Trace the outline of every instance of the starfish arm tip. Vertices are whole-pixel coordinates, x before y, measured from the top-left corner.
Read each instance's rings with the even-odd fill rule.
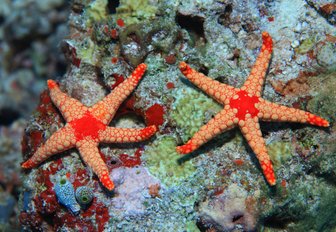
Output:
[[[179,68],[180,70],[183,74],[184,75],[186,76],[192,72],[190,71],[192,71],[190,67],[187,63],[182,61],[181,63],[180,61]]]
[[[323,120],[322,123],[322,125],[320,126],[325,127],[329,127],[330,125],[330,124],[327,120]]]
[[[182,154],[180,155],[191,153],[193,150],[192,145],[190,143],[186,143],[188,144],[185,144],[181,146],[177,146],[176,149],[177,153]]]
[[[151,130],[151,135],[154,135],[159,129],[157,125],[152,125],[150,126],[149,126]]]
[[[114,188],[115,187],[113,182],[110,178],[108,174],[109,173],[103,173],[100,179],[100,180],[104,187],[110,191],[112,191]]]
[[[147,65],[144,63],[142,63],[138,65],[135,69],[132,74],[135,78],[135,80],[139,81],[143,76],[147,68]]]
[[[306,114],[308,119],[308,123],[314,125],[324,127],[329,127],[330,125],[330,123],[325,119],[316,115],[312,114],[307,112]]]
[[[53,88],[57,87],[57,83],[53,80],[50,80],[50,78],[47,82],[48,87],[49,89],[53,89]]]
[[[176,152],[180,154],[183,154],[183,149],[181,147],[183,146],[177,146],[176,148]]]
[[[186,62],[182,61],[181,63],[180,61],[179,68],[181,71],[185,70],[188,66]]]
[[[264,31],[262,32],[262,36],[263,46],[264,44],[267,50],[271,50],[273,45],[273,43],[272,38],[268,32]]]
[[[263,39],[266,38],[270,36],[268,32],[267,31],[263,31],[262,33],[262,37]]]
[[[143,70],[146,70],[147,69],[147,65],[144,63],[142,63],[138,65],[137,68],[139,68]]]
[[[158,127],[156,125],[152,125],[147,127],[146,127],[141,130],[141,134],[143,138],[143,139],[147,139],[154,135],[158,130]]]
[[[21,167],[25,169],[29,169],[33,167],[33,162],[30,160],[29,160],[25,161],[25,162],[21,164]]]
[[[272,179],[267,179],[267,183],[268,182],[270,186],[275,186],[276,182],[276,179],[274,178],[270,178]]]
[[[158,131],[158,129],[159,129],[157,125],[152,125],[150,126],[154,129],[152,130]]]
[[[105,186],[109,191],[113,191],[115,187],[113,183],[112,184],[106,185]]]

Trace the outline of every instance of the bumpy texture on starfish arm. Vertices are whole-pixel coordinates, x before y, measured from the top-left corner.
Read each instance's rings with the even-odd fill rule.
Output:
[[[225,84],[219,82],[208,77],[201,73],[200,73],[193,69],[184,62],[181,62],[179,66],[180,69],[183,74],[193,83],[207,94],[211,96],[218,102],[222,104],[229,98],[234,94],[234,90],[235,88]]]
[[[262,35],[263,44],[259,55],[254,65],[248,78],[240,89],[235,88],[218,82],[196,71],[188,66],[185,62],[181,62],[180,67],[182,73],[193,83],[209,95],[220,103],[224,105],[224,109],[220,112],[197,132],[193,136],[186,144],[176,148],[179,153],[184,154],[192,152],[218,134],[237,126],[239,127],[251,148],[257,157],[265,177],[270,185],[274,185],[276,181],[271,160],[268,154],[260,129],[259,120],[272,121],[281,121],[307,123],[319,126],[328,127],[329,123],[324,119],[311,113],[269,102],[260,97],[265,76],[271,56],[272,50],[272,39],[267,32],[263,32]]]
[[[262,88],[264,81],[265,77],[269,64],[271,57],[273,44],[272,39],[267,32],[263,32],[262,37],[263,43],[259,54],[253,67],[252,68],[249,76],[245,82],[241,89],[246,90],[249,94],[258,96],[259,98],[261,95]]]
[[[234,115],[234,113],[232,109],[224,109],[219,113],[206,124],[200,128],[200,130],[193,135],[193,136],[185,145],[177,147],[177,151],[182,154],[186,154],[191,152],[195,150],[203,144],[205,143],[217,135],[221,133],[234,127],[233,122],[233,121],[229,119]]]
[[[61,91],[57,84],[51,80],[47,81],[52,101],[61,112],[67,123],[64,127],[55,132],[41,147],[40,146],[31,158],[22,164],[22,168],[31,168],[35,167],[53,155],[71,148],[76,147],[85,163],[92,168],[94,173],[98,176],[101,182],[107,189],[111,190],[115,187],[109,176],[108,168],[99,154],[98,146],[99,142],[138,142],[147,139],[153,135],[157,130],[156,126],[150,126],[141,129],[127,128],[118,128],[108,127],[109,123],[115,114],[118,108],[123,101],[133,90],[137,85],[146,70],[146,64],[140,64],[126,81],[122,83],[111,93],[98,103],[91,107],[87,107],[77,100],[70,97]]]

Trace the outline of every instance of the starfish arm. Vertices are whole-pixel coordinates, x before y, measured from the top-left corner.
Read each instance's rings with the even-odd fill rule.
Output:
[[[252,149],[258,159],[263,172],[265,177],[267,181],[271,186],[275,185],[276,181],[272,163],[268,154],[264,139],[262,137],[257,117],[253,119],[250,117],[245,120],[243,124],[239,124],[239,126],[241,130],[249,145]]]
[[[93,172],[97,175],[101,183],[110,191],[114,189],[114,184],[112,180],[110,178],[108,169],[105,163],[101,157],[100,153],[98,149],[98,145],[96,142],[87,140],[83,140],[77,144],[77,147],[83,160],[88,166],[92,168]]]
[[[82,117],[87,110],[87,107],[85,106],[79,101],[75,99],[70,97],[61,91],[59,87],[56,82],[52,80],[48,80],[47,82],[50,93],[50,96],[53,102],[56,106],[61,112],[65,120],[68,122],[78,118]]]
[[[120,105],[130,94],[136,87],[138,83],[141,79],[147,67],[143,62],[142,64],[138,65],[131,75],[102,100],[96,104],[90,109],[93,115],[97,118],[101,120],[106,124],[110,122]]]
[[[32,168],[36,166],[50,157],[55,154],[66,150],[71,148],[75,146],[76,140],[73,130],[71,127],[66,125],[66,126],[57,131],[40,147],[37,150],[31,158],[22,164],[23,169],[24,168]]]
[[[218,102],[222,104],[224,104],[227,99],[231,97],[235,94],[235,88],[231,86],[224,84],[212,79],[197,71],[193,69],[187,64],[185,62],[181,62],[179,67],[184,76],[190,81],[207,94],[213,98]],[[226,104],[228,103],[227,101]]]
[[[200,130],[194,134],[192,138],[185,144],[176,148],[177,152],[181,154],[187,154],[195,150],[202,145],[217,135],[221,133],[234,127],[234,123],[232,120],[234,114],[233,110],[226,108],[219,113],[206,124],[200,128]]]
[[[143,141],[151,137],[157,131],[157,127],[154,125],[148,127],[140,129],[128,128],[118,128],[108,127],[103,131],[99,133],[99,138],[101,142],[110,143],[114,143],[118,142],[119,143],[138,142]]]
[[[271,57],[273,44],[271,36],[266,32],[263,32],[262,35],[263,44],[259,55],[254,65],[248,78],[241,89],[246,91],[250,94],[260,97],[261,95],[262,88]]]
[[[259,114],[259,115],[262,120],[269,121],[273,121],[294,122],[307,123],[313,125],[325,127],[329,127],[329,122],[326,120],[318,116],[305,111],[280,105],[264,100],[263,100],[258,104]]]

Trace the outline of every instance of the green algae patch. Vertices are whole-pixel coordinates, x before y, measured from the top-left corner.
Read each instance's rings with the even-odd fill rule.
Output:
[[[99,61],[99,50],[97,45],[89,38],[85,38],[78,47],[77,52],[77,57],[81,59],[82,62],[87,63],[92,65],[96,65]]]
[[[181,163],[178,162],[181,157],[175,150],[176,146],[175,139],[171,136],[165,136],[160,138],[159,138],[150,146],[146,149],[142,157],[145,161],[146,165],[148,168],[151,174],[159,178],[162,182],[168,186],[177,185],[182,184],[181,180],[189,178],[193,175],[196,170],[190,161],[188,161]]]
[[[200,231],[198,227],[197,226],[195,221],[187,221],[185,227],[185,231],[190,232],[198,232]]]
[[[205,124],[210,120],[212,116],[218,113],[222,108],[219,104],[212,99],[208,97],[204,94],[192,88],[183,88],[175,91],[174,96],[175,100],[172,105],[172,109],[170,115],[175,124],[180,135],[184,143],[188,140],[199,130],[201,126]]]
[[[96,0],[90,4],[85,10],[85,17],[86,15],[88,25],[91,25],[91,23],[105,19],[107,17],[107,13],[106,8],[107,10],[107,5],[108,1],[106,0]]]
[[[282,199],[278,199],[277,203],[272,205],[272,209],[268,212],[263,212],[266,216],[264,220],[268,222],[263,231],[275,231],[273,229],[275,225],[280,225],[283,231],[334,231],[336,223],[333,219],[336,212],[336,191],[334,187],[321,179],[315,179],[308,177],[309,181],[312,182],[308,185],[306,181],[299,181],[295,183],[289,183],[285,197],[282,195]]]
[[[318,76],[312,77],[309,80],[309,85],[311,86],[311,90],[313,97],[307,104],[307,110],[325,118],[331,122],[336,121],[336,115],[335,111],[336,107],[336,72],[326,74],[322,74]]]
[[[295,49],[296,53],[303,54],[307,53],[310,50],[314,47],[315,43],[316,42],[312,39],[310,38],[306,38],[308,39],[303,40],[300,45],[300,46]]]
[[[292,144],[289,142],[274,142],[268,145],[267,146],[268,154],[269,154],[273,163],[275,167],[279,167],[280,165],[284,163],[292,157],[294,151],[293,148]]]
[[[157,10],[157,7],[153,6],[148,0],[120,0],[120,6],[116,8],[116,12],[117,16],[118,17],[123,19],[126,25],[129,25],[138,23],[144,20],[154,18]]]

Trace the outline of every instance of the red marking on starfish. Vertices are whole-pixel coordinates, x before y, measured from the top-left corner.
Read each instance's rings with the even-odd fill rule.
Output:
[[[329,123],[323,118],[301,110],[284,106],[269,102],[260,97],[264,80],[271,56],[272,50],[272,37],[266,32],[262,32],[262,38],[263,42],[260,53],[251,71],[250,75],[240,89],[218,82],[192,69],[184,62],[180,62],[180,70],[190,81],[221,104],[224,105],[224,109],[220,112],[205,125],[201,127],[185,145],[177,147],[177,151],[182,154],[190,153],[217,135],[234,127],[238,126],[258,159],[266,179],[270,185],[274,185],[276,181],[271,160],[267,152],[266,146],[261,133],[259,124],[259,120],[308,123],[314,125],[328,127]]]
[[[83,116],[82,118],[76,119],[70,122],[69,123],[74,130],[75,137],[77,142],[87,138],[88,136],[89,138],[88,139],[98,140],[99,136],[99,132],[104,130],[106,129],[106,125],[94,117],[92,115],[90,112],[86,112]]]
[[[52,101],[61,112],[67,123],[65,126],[57,131],[40,147],[37,150],[31,158],[22,164],[22,168],[33,168],[53,155],[71,148],[76,147],[85,163],[92,168],[94,173],[98,176],[101,182],[109,191],[115,187],[111,179],[110,180],[108,169],[98,150],[98,143],[103,142],[107,143],[118,142],[124,143],[129,142],[136,142],[145,140],[152,136],[157,130],[156,126],[150,126],[142,129],[126,128],[116,128],[108,126],[120,105],[135,88],[146,70],[146,64],[140,64],[135,70],[132,75],[119,85],[108,95],[103,99],[91,107],[87,107],[77,100],[68,96],[60,90],[56,82],[49,80],[48,85]]]
[[[250,114],[252,117],[257,116],[258,112],[259,112],[257,108],[256,109],[255,104],[259,102],[259,101],[258,97],[254,96],[249,96],[247,92],[243,90],[240,91],[236,93],[238,94],[231,99],[229,104],[232,109],[237,109],[236,117],[240,120],[245,120],[245,118],[246,114]]]

